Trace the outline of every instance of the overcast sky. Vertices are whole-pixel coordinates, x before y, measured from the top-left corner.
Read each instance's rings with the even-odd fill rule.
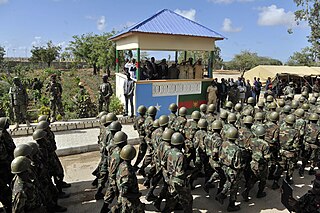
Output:
[[[202,24],[224,35],[228,40],[220,41],[216,43],[222,50],[222,58],[227,61],[242,50],[248,50],[256,52],[262,56],[267,56],[286,61],[292,53],[308,45],[306,37],[309,33],[309,29],[305,23],[296,25],[293,12],[297,9],[292,0],[0,0],[0,46],[4,46],[9,57],[16,56],[30,56],[30,50],[33,45],[42,45],[51,40],[56,44],[65,47],[73,36],[91,32],[96,33],[108,32],[114,29],[119,30],[145,19],[165,8],[170,9],[184,16]],[[167,57],[167,53],[151,53],[158,57]],[[287,32],[288,28],[293,28],[293,35]]]

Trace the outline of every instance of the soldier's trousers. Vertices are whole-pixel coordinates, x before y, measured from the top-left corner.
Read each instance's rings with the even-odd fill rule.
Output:
[[[108,186],[105,194],[104,201],[106,203],[111,204],[113,202],[114,198],[118,197],[119,194],[118,189],[116,185],[116,181],[110,178],[109,179]]]
[[[113,213],[144,213],[145,211],[145,204],[142,203],[139,198],[131,199],[130,199],[123,197],[119,197],[118,201],[120,202],[112,208],[111,211]],[[121,206],[120,204],[121,202]]]
[[[297,156],[295,152],[286,151],[282,151],[281,154],[281,160],[279,164],[279,168],[277,173],[275,176],[275,180],[279,180],[281,175],[284,172],[282,171],[287,171],[287,178],[291,178],[293,175],[295,167],[296,158]]]
[[[170,195],[166,201],[166,205],[164,209],[163,210],[164,213],[169,213],[173,211],[177,203],[181,204],[184,213],[192,213],[193,201],[193,200],[190,189],[187,188],[179,185],[177,184],[172,184],[174,185],[170,187],[175,189],[174,190]]]
[[[305,148],[302,153],[302,162],[301,169],[304,169],[306,166],[309,160],[310,160],[310,167],[312,168],[316,167],[319,163],[320,152],[320,148],[317,147],[319,146],[313,145],[314,146],[306,145]]]
[[[201,171],[203,167],[204,168],[205,176],[205,182],[207,182],[210,178],[213,172],[213,171],[209,163],[209,158],[207,154],[201,150],[198,150],[197,152],[197,156],[195,165],[198,167],[199,171]]]
[[[278,147],[274,146],[270,146],[269,153],[270,151],[269,167],[270,165],[269,172],[269,176],[274,178],[277,167],[279,163],[279,151]]]
[[[148,145],[147,148],[147,149],[143,163],[141,169],[143,169],[144,170],[152,161],[153,156],[154,152],[153,153],[153,148],[150,148],[152,147]]]
[[[238,190],[238,186],[240,179],[240,171],[237,171],[229,167],[225,166],[223,166],[223,169],[226,175],[226,181],[224,185],[223,189],[221,192],[222,194],[227,195],[228,192],[230,192],[230,196],[229,198],[230,202],[235,202],[236,200]]]
[[[55,98],[57,99],[50,100],[50,107],[51,113],[51,117],[54,118],[56,117],[56,112],[58,109],[59,114],[62,116],[64,116],[65,115],[62,103],[60,98]]]
[[[108,112],[109,112],[110,99],[106,100],[99,100],[99,112],[103,111]]]
[[[19,123],[23,123],[24,122],[27,120],[27,106],[25,105],[17,105],[13,107],[14,116],[15,122]]]
[[[147,149],[148,146],[144,137],[140,137],[140,144],[137,158],[135,163],[134,166],[137,167],[140,163],[144,157],[146,153]]]
[[[246,186],[245,192],[246,190],[249,194],[249,192],[253,187],[256,182],[259,181],[259,186],[258,184],[259,191],[257,192],[263,192],[265,187],[268,174],[268,165],[267,163],[263,164],[259,164],[258,162],[254,161],[252,161],[250,166],[253,173],[248,181],[248,183]]]

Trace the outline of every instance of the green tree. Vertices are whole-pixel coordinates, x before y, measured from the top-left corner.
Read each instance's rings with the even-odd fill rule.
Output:
[[[5,47],[0,46],[0,63],[1,65],[4,60],[4,56],[6,52],[4,48]]]
[[[91,33],[87,34],[73,36],[74,40],[69,43],[69,45],[66,49],[71,51],[72,55],[78,60],[82,60],[86,62],[93,67],[93,74],[96,75],[98,71],[102,68],[107,68],[111,66],[114,66],[115,62],[115,46],[113,42],[108,39],[115,33],[113,32],[110,33],[105,33],[101,35],[95,35]]]
[[[308,47],[305,48],[304,48],[299,52],[294,52],[292,56],[291,55],[287,63],[290,66],[315,66],[317,58],[315,53],[312,48]]]
[[[299,21],[306,21],[308,24],[310,28],[311,32],[309,36],[308,35],[308,40],[311,44],[313,48],[312,48],[315,53],[317,59],[320,60],[320,1],[318,0],[294,0],[294,1],[299,8],[295,13],[296,20]]]
[[[33,46],[32,50],[31,48],[31,53],[32,55],[30,59],[30,60],[34,62],[43,62],[47,63],[47,66],[50,67],[52,62],[58,58],[61,50],[61,47],[53,44],[52,41],[48,41],[50,42],[47,42],[46,46],[39,46],[41,47]]]

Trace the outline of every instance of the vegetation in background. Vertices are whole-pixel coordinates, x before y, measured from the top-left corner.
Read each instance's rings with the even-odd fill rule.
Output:
[[[46,46],[39,46],[41,47],[33,46],[32,50],[31,48],[31,53],[32,55],[30,59],[30,60],[34,62],[43,62],[47,63],[47,66],[50,67],[52,62],[58,58],[61,50],[61,47],[53,44],[52,41],[48,41],[50,42],[47,42]]]

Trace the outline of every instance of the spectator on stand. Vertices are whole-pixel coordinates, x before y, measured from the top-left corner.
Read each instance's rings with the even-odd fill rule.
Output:
[[[223,77],[221,80],[221,83],[218,83],[218,99],[217,108],[217,112],[220,112],[220,106],[222,109],[224,105],[227,97],[228,92],[228,88],[227,83]]]
[[[261,84],[260,79],[259,77],[256,81],[256,77],[254,77],[254,92],[256,100],[256,104],[257,103],[259,102],[260,92],[261,94],[262,82]]]
[[[243,104],[245,100],[246,88],[241,80],[239,83],[238,89],[239,91],[239,98],[241,102],[241,104]]]
[[[252,97],[252,87],[249,79],[248,79],[245,85],[246,89],[245,102],[247,102],[247,99],[250,97]]]
[[[184,59],[181,64],[179,66],[179,79],[187,79],[187,69],[186,62]]]
[[[194,67],[195,77],[195,79],[203,79],[203,70],[202,61],[203,60],[199,59],[198,60]]]
[[[179,77],[179,70],[176,65],[176,63],[173,63],[168,69],[168,79],[178,79]]]

